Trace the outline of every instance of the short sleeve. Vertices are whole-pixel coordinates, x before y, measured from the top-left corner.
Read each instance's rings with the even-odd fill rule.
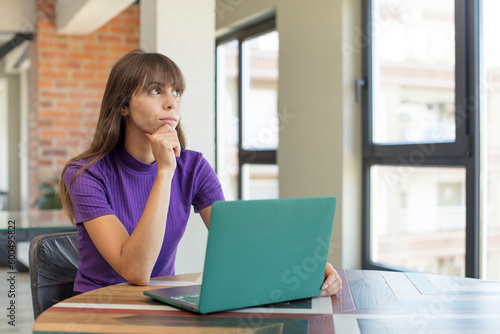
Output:
[[[212,205],[215,201],[224,200],[224,197],[221,185],[215,172],[206,159],[202,156],[201,156],[196,173],[194,183],[194,195],[193,204],[194,210],[197,214],[202,209]]]
[[[90,171],[88,169],[78,173],[80,169],[78,166],[70,165],[65,172],[64,179],[68,192],[70,198],[75,219],[75,223],[80,223],[108,214],[115,214],[109,203],[106,187],[104,181]]]

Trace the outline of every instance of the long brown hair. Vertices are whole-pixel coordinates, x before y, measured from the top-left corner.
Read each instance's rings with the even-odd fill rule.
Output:
[[[176,64],[166,56],[156,53],[147,53],[141,50],[134,50],[122,57],[113,67],[109,76],[103,97],[98,121],[93,139],[88,149],[70,160],[65,166],[62,172],[59,186],[61,199],[64,209],[74,224],[74,214],[71,202],[64,179],[65,172],[70,164],[86,158],[86,163],[73,178],[68,185],[68,188],[76,176],[103,158],[117,146],[123,142],[125,129],[124,121],[121,112],[122,108],[128,106],[132,96],[145,89],[144,84],[151,82],[160,82],[179,90],[181,95],[185,89],[185,83],[182,73]],[[185,138],[179,121],[176,129],[181,150],[185,150]]]

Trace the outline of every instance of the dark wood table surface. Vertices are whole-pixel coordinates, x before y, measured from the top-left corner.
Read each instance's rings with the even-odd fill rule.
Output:
[[[186,285],[200,282],[201,274],[178,275],[153,279],[150,286],[144,287],[122,284],[100,289],[74,297],[53,306],[38,317],[33,328],[33,333],[241,333],[275,334],[330,333],[366,334],[423,333],[500,333],[500,282],[491,282],[474,279],[418,273],[407,273],[360,270],[338,270],[345,284],[341,293],[332,297],[320,297],[288,303],[199,316],[161,304],[143,295],[144,290],[160,287]]]

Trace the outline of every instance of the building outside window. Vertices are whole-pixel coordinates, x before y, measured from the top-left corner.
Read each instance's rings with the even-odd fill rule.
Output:
[[[421,1],[401,0],[365,0],[364,5],[367,46],[365,51],[364,82],[365,86],[364,105],[364,241],[363,262],[365,267],[423,271],[448,275],[469,276],[480,276],[480,250],[486,234],[480,234],[481,222],[485,222],[478,191],[485,192],[480,186],[479,113],[476,84],[479,80],[479,27],[480,2],[460,0]]]
[[[271,19],[255,26],[222,37],[217,40],[217,146],[217,158],[216,169],[227,200],[242,199],[261,199],[278,198],[278,167],[276,163],[276,154],[279,140],[278,107],[278,65],[279,43],[278,33],[275,29],[275,20]]]

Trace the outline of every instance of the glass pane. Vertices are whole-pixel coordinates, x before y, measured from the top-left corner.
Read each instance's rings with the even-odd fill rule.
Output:
[[[217,173],[222,185],[225,197],[228,201],[238,199],[238,96],[238,41],[234,40],[218,46],[217,49]]]
[[[374,0],[373,26],[373,87],[373,144],[432,142],[449,142],[455,140],[455,37],[454,0],[425,0],[421,1],[409,0]]]
[[[382,166],[373,166],[371,170],[371,259],[376,262],[415,270],[447,275],[465,276],[465,225],[466,217],[465,194],[465,168]]]
[[[242,171],[242,184],[243,190],[242,199],[246,200],[265,199],[272,199],[279,198],[278,173],[278,165],[267,165],[245,164]]]
[[[252,150],[267,149],[277,149],[278,145],[278,109],[277,105],[278,97],[278,56],[279,48],[278,33],[274,31],[269,33],[244,41],[242,47],[243,53],[242,76],[242,91],[243,101],[242,112],[243,140],[242,145],[244,149]]]
[[[481,141],[483,149],[481,156],[482,179],[481,186],[481,194],[483,211],[482,216],[483,229],[484,233],[482,243],[486,251],[486,258],[482,261],[486,274],[484,278],[491,280],[500,280],[500,208],[498,204],[500,200],[500,134],[498,130],[500,126],[500,115],[498,111],[500,107],[500,46],[497,35],[500,28],[497,12],[491,12],[500,10],[500,2],[496,0],[483,0],[483,63],[481,83],[481,114]]]

